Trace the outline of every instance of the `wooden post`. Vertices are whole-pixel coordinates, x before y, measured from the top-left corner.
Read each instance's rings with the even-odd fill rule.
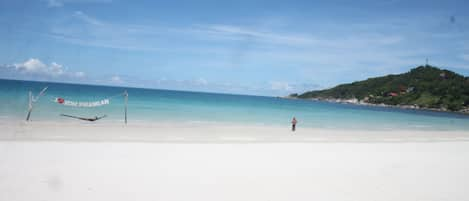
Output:
[[[127,124],[127,110],[128,96],[127,90],[124,91],[125,106],[125,124]]]
[[[33,92],[29,91],[29,99],[28,112],[27,116],[26,121],[29,121],[31,113],[33,108],[32,101],[32,93]]]

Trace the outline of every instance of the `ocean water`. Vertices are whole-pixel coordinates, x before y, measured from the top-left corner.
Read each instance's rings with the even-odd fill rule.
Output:
[[[283,126],[289,127],[293,115],[299,120],[298,127],[304,127],[334,129],[352,129],[385,130],[395,129],[408,130],[464,130],[469,131],[469,115],[438,112],[409,110],[340,104],[305,100],[293,100],[269,97],[206,93],[163,90],[83,85],[26,81],[6,80],[0,80],[0,120],[21,120],[26,118],[28,105],[28,91],[32,90],[35,95],[44,87],[49,87],[45,95],[36,102],[31,117],[32,121],[72,121],[71,119],[61,116],[61,114],[89,117],[108,115],[100,121],[111,122],[124,122],[124,97],[119,95],[126,89],[129,95],[128,104],[128,122],[181,122],[204,123],[220,123],[248,125]],[[96,101],[110,97],[110,104],[99,107],[87,108],[64,106],[53,101],[58,97],[74,101]]]

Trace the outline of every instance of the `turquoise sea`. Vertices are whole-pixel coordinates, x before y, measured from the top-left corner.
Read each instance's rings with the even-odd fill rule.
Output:
[[[270,97],[207,93],[165,90],[116,87],[40,82],[8,80],[0,80],[0,120],[21,120],[26,118],[28,105],[28,91],[32,90],[35,95],[43,88],[48,86],[46,94],[35,103],[31,117],[32,121],[70,121],[70,119],[59,115],[64,114],[88,117],[107,115],[107,117],[99,122],[123,122],[124,116],[124,97],[117,95],[127,89],[129,95],[128,104],[128,123],[139,122],[188,122],[215,123],[219,122],[227,124],[289,126],[292,117],[295,116],[299,122],[298,127],[305,127],[335,129],[356,129],[379,130],[383,129],[428,130],[469,130],[469,115],[439,112],[408,110],[332,103],[303,100],[293,100]],[[89,108],[70,107],[59,104],[53,101],[58,97],[74,101],[95,101],[111,97],[110,104],[99,107]]]

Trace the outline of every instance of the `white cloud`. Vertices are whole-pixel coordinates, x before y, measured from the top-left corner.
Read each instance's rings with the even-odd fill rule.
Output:
[[[61,7],[63,6],[63,2],[62,2],[59,0],[48,0],[48,6],[51,7]]]
[[[122,83],[123,82],[121,78],[120,77],[120,76],[115,75],[113,76],[112,76],[110,80],[112,81],[110,82],[118,83]]]
[[[40,61],[39,59],[31,58],[30,59],[22,63],[17,64],[13,64],[16,70],[23,72],[30,73],[47,73],[48,71],[48,66]]]
[[[113,1],[111,0],[46,0],[49,7],[61,7],[65,5],[67,3],[109,3]]]
[[[296,92],[303,92],[307,91],[314,90],[321,88],[319,85],[315,84],[312,83],[313,81],[310,83],[292,83],[284,81],[271,81],[270,83],[269,81],[270,89],[270,90],[277,91],[281,93]]]
[[[87,23],[94,25],[103,25],[103,23],[97,19],[89,16],[90,15],[87,15],[81,11],[75,11],[73,16]]]
[[[83,72],[76,72],[74,73],[75,77],[80,78],[85,77],[85,73]]]
[[[291,91],[293,89],[289,84],[288,82],[282,82],[276,81],[272,81],[271,83],[270,81],[270,86],[272,90]]]
[[[199,43],[203,41],[211,41],[204,47],[204,51],[218,52],[216,48],[222,47],[227,43],[233,43],[238,44],[243,41],[249,44],[249,48],[265,48],[265,46],[276,49],[284,49],[290,47],[301,47],[301,50],[316,49],[346,49],[350,50],[363,49],[393,45],[401,42],[405,39],[402,36],[393,34],[379,34],[372,31],[356,33],[351,33],[346,36],[333,36],[317,34],[313,32],[287,32],[264,28],[264,29],[246,27],[222,24],[208,25],[194,25],[187,27],[166,27],[150,25],[122,24],[112,23],[101,20],[87,14],[81,11],[75,11],[70,20],[79,20],[80,24],[75,21],[67,21],[62,24],[58,24],[52,28],[50,33],[53,38],[71,43],[89,46],[134,50],[156,51],[160,50],[169,51],[187,51],[200,52],[197,45],[192,48],[187,48],[188,44],[181,44],[179,39],[183,37],[185,42]]]
[[[36,58],[31,58],[21,63],[17,63],[6,67],[12,67],[17,73],[35,75],[50,76],[55,77],[67,75],[66,76],[84,77],[84,72],[68,72],[66,68],[61,64],[54,62],[52,62],[48,65],[44,63],[40,60]]]
[[[150,25],[122,24],[112,23],[98,19],[81,11],[75,11],[72,15],[61,23],[52,26],[49,35],[55,39],[69,43],[87,46],[101,47],[117,49],[134,50],[160,50],[154,45],[161,43],[161,35],[170,36],[172,32],[166,28],[160,28]]]
[[[193,82],[197,85],[207,85],[208,83],[208,81],[207,80],[203,78],[198,78],[200,79],[197,79]]]
[[[50,65],[48,70],[51,74],[56,75],[60,75],[64,73],[64,69],[63,66],[54,62],[52,62],[51,65]]]
[[[279,44],[290,45],[310,45],[320,42],[312,36],[303,35],[299,34],[283,33],[277,33],[270,31],[261,31],[253,29],[250,29],[238,26],[224,25],[209,25],[207,26],[197,26],[196,29],[200,27],[200,30],[194,30],[196,31],[205,32],[213,36],[221,37],[220,39],[231,37],[231,39],[244,40],[247,38],[252,38],[259,41],[264,42]]]
[[[14,68],[18,71],[23,73],[38,74],[42,74],[54,76],[58,76],[64,74],[65,70],[63,66],[55,62],[53,62],[49,65],[44,64],[43,62],[38,59],[34,58],[31,58],[26,61],[22,63],[13,64]]]
[[[351,34],[347,37],[339,37],[335,38],[331,36],[320,36],[305,32],[301,33],[280,32],[271,30],[259,30],[255,28],[249,28],[240,26],[224,25],[197,25],[192,31],[196,33],[202,33],[202,37],[218,40],[252,40],[258,42],[275,45],[284,45],[293,46],[310,47],[314,46],[335,48],[342,47],[347,47],[387,45],[397,44],[405,39],[401,36],[393,35],[378,34],[373,32],[357,33]]]

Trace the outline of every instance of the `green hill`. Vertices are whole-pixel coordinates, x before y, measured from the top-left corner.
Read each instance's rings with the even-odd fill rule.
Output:
[[[395,75],[389,75],[381,77],[372,78],[362,81],[339,85],[330,89],[316,91],[312,91],[297,95],[294,97],[307,99],[311,98],[320,99],[356,99],[373,104],[402,105],[409,105],[418,106],[422,108],[431,108],[454,111],[468,110],[469,101],[469,78],[458,74],[448,70],[444,70],[431,66],[426,65],[415,68],[406,73]]]

